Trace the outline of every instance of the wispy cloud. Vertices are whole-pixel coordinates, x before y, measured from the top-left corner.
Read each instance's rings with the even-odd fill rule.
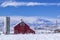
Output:
[[[2,7],[13,6],[15,7],[20,6],[33,6],[40,5],[40,3],[34,2],[3,2],[0,6]]]
[[[46,3],[34,2],[20,2],[10,1],[8,2],[9,1],[1,3],[0,7],[1,6],[2,7],[13,6],[15,7],[20,6],[46,6],[53,5],[60,6],[60,3]]]

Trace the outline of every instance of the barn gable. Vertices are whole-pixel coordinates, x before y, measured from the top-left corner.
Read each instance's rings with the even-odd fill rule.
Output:
[[[14,33],[16,34],[20,34],[20,33],[24,34],[31,33],[35,34],[35,30],[34,32],[26,23],[22,21],[23,22],[21,22],[14,27]]]

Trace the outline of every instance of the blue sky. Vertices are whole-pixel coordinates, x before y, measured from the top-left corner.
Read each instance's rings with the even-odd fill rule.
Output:
[[[30,2],[45,2],[49,3],[50,2],[51,3],[56,2],[54,3],[59,2],[60,2],[60,0],[16,0],[14,1],[19,1]]]
[[[11,1],[9,0],[0,0],[0,12],[0,16],[39,16],[52,17],[56,17],[60,15],[60,8],[60,4],[59,5],[59,6],[55,5],[48,5],[46,6],[42,5],[38,5],[30,6],[32,5],[28,6],[20,6],[22,5],[18,6],[14,6],[16,7],[10,5],[3,7],[1,5],[5,2]],[[33,2],[39,3],[60,3],[60,2],[60,0],[14,0],[11,2],[18,2],[16,3],[21,2],[32,2],[35,3]],[[2,1],[4,2],[1,2]],[[4,5],[3,4],[3,6],[4,6]]]

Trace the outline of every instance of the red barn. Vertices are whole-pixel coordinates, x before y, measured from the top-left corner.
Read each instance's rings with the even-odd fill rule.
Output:
[[[31,29],[30,28],[28,25],[21,20],[21,23],[17,24],[14,28],[14,33],[17,34],[21,34],[19,33],[26,34],[31,33],[36,34],[34,33],[36,32]]]

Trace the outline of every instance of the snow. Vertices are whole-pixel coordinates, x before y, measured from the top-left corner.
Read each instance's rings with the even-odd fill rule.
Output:
[[[4,31],[0,32],[0,40],[60,40],[60,33],[53,33],[53,31],[47,30],[35,30],[36,31],[36,34],[10,34],[8,35],[2,34],[3,32]],[[18,22],[19,24],[21,17],[24,21],[25,22],[32,24],[35,24],[33,23],[39,24],[44,23],[44,20],[48,20],[53,23],[55,23],[56,19],[52,18],[46,18],[42,17],[44,18],[38,17],[24,17],[26,16],[22,17],[24,16],[19,17],[21,16],[18,16],[14,17],[16,16],[11,16],[10,22],[11,21],[10,27],[11,25],[10,29],[10,33],[13,33],[13,28]],[[46,29],[52,29],[56,27],[47,27],[45,28],[44,26],[46,25],[42,26],[38,26],[34,25],[36,26],[32,25],[32,27],[30,24],[31,29],[33,29],[34,30],[34,27],[42,27],[43,29],[43,27]],[[4,21],[4,18],[2,17],[0,17],[0,23],[3,24],[2,22]],[[57,21],[60,23],[60,19]],[[43,19],[41,22],[40,19]],[[60,24],[59,27],[58,27],[60,30]],[[3,27],[3,26],[2,25],[2,27]],[[0,29],[0,31],[1,31],[1,30]]]
[[[48,30],[35,30],[36,34],[42,34],[40,33],[44,34],[47,34],[54,33],[54,31]]]
[[[0,40],[60,40],[60,33],[56,33],[54,34],[15,34],[11,35],[13,34],[7,35],[3,35],[5,34],[0,35]]]

